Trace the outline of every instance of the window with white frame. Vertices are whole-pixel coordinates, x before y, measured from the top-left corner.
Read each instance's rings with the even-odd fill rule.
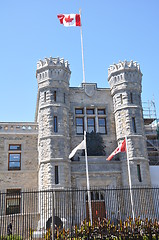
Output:
[[[20,170],[21,168],[21,144],[9,144],[8,159],[8,170]]]

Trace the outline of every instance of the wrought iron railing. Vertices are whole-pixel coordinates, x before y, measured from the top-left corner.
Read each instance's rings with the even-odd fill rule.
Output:
[[[32,239],[34,238],[47,239],[50,230],[56,232],[69,229],[68,234],[72,235],[76,226],[80,226],[84,220],[88,221],[89,219],[88,197],[86,189],[63,190],[59,190],[40,191],[20,192],[12,194],[10,193],[0,193],[0,239],[4,239],[9,235],[15,235],[20,237],[17,239]],[[120,220],[124,220],[131,216],[132,216],[132,203],[130,199],[130,192],[129,188],[121,189],[100,188],[91,189],[91,202],[93,223],[100,219],[108,219],[116,224]],[[132,190],[133,206],[135,217],[139,216],[143,219],[147,218],[152,220],[157,219],[159,222],[159,188],[133,188]],[[56,239],[56,235],[52,235],[52,239]]]

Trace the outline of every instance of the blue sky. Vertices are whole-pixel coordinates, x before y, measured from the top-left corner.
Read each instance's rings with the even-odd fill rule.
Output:
[[[86,82],[97,82],[98,87],[109,87],[107,80],[108,72],[108,67],[113,63],[125,60],[132,60],[136,61],[140,64],[143,75],[143,87],[142,100],[146,101],[155,99],[156,109],[159,117],[159,79],[158,75],[159,41],[159,0],[110,0],[44,0],[7,0],[1,1],[0,8],[0,29],[1,33],[0,42],[0,84],[1,88],[0,95],[0,122],[25,121],[34,121],[37,93],[36,68],[36,64],[39,59],[43,59],[50,56],[55,57],[59,56],[69,61],[72,73],[70,82],[70,86],[79,86],[82,81],[82,63],[81,50],[80,27],[66,28],[62,26],[57,18],[57,14],[62,13],[78,13],[80,7],[82,10],[82,24],[84,51],[85,70]]]

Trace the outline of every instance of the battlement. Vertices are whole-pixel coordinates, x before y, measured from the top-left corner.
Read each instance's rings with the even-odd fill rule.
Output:
[[[140,66],[136,61],[132,61],[132,60],[128,62],[129,61],[124,60],[126,61],[121,62],[120,60],[119,63],[115,64],[115,63],[108,68],[108,80],[112,74],[115,73],[122,72],[120,71],[127,70],[137,70],[141,75]]]
[[[38,127],[37,123],[27,122],[28,123],[20,122],[15,122],[17,123],[13,122],[9,123],[10,122],[0,122],[0,134],[38,134]]]
[[[46,67],[50,66],[54,67],[52,66],[62,67],[68,69],[70,71],[69,65],[68,61],[65,61],[64,58],[58,58],[60,57],[55,58],[49,57],[51,58],[46,58],[43,60],[39,60],[37,63],[37,70],[39,70]]]

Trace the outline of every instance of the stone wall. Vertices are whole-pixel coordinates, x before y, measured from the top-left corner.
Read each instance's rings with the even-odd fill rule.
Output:
[[[97,88],[96,84],[83,83],[81,87],[75,88],[70,87],[70,150],[71,150],[83,140],[83,136],[79,135],[76,134],[75,112],[75,108],[92,108],[96,109],[99,108],[104,108],[106,111],[106,116],[107,134],[103,135],[102,135],[105,146],[106,156],[108,156],[116,147],[116,137],[115,122],[114,115],[113,111],[114,111],[112,98],[110,93],[110,89],[102,88]],[[87,123],[85,121],[85,130],[86,128]]]
[[[0,134],[0,189],[1,191],[14,188],[21,189],[21,191],[28,189],[37,189],[38,187],[38,173],[37,175],[38,167],[38,161],[37,140],[37,134],[15,134],[7,133],[5,134]],[[9,144],[21,144],[21,170],[8,170],[8,164]]]

